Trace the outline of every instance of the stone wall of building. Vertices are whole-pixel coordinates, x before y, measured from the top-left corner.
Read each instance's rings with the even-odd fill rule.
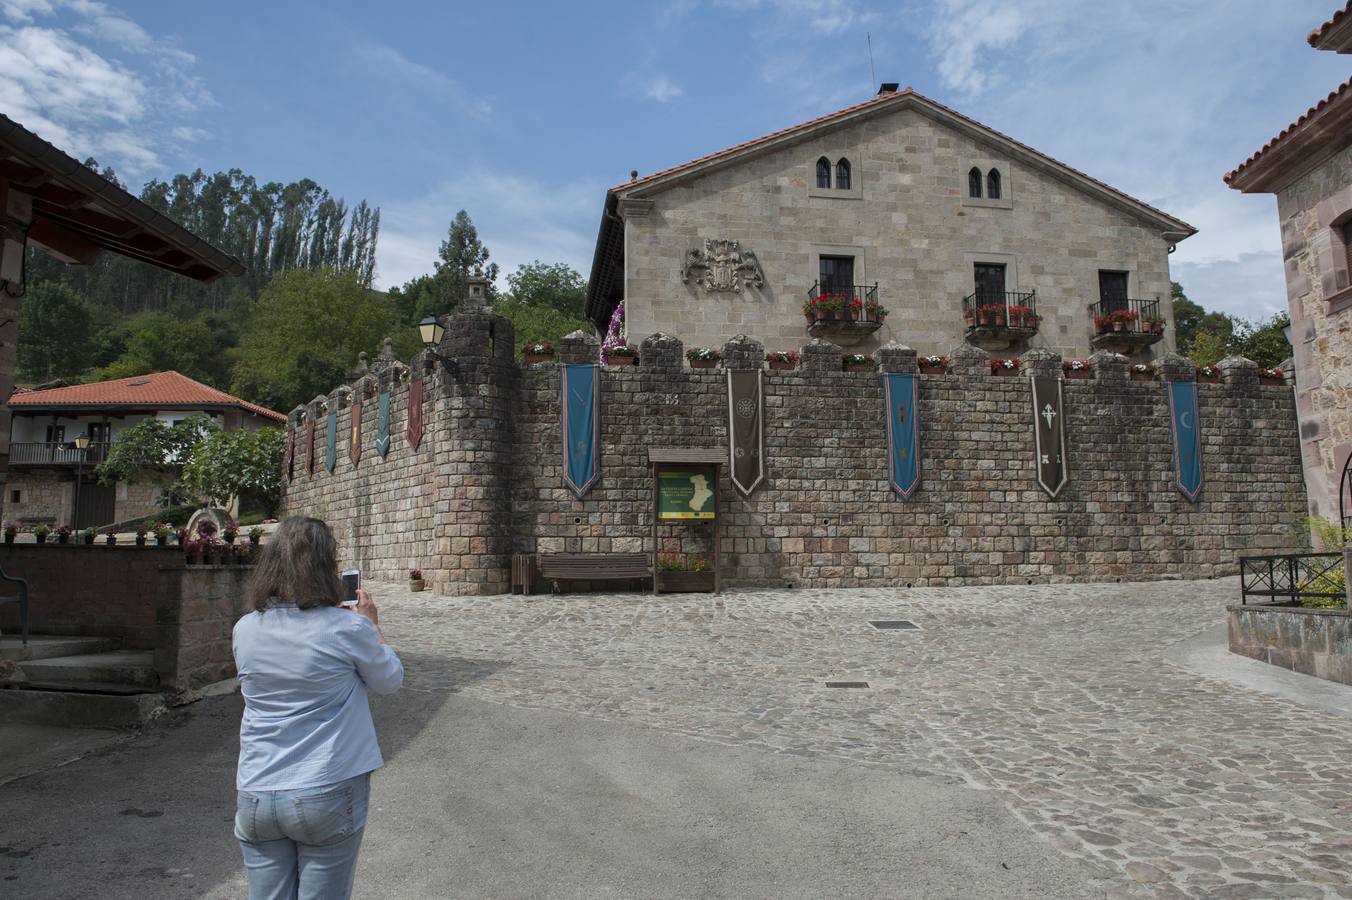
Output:
[[[1336,521],[1339,515],[1338,491],[1342,469],[1352,449],[1352,424],[1349,420],[1349,405],[1352,401],[1352,289],[1352,268],[1338,221],[1352,212],[1352,146],[1343,150],[1277,195],[1283,246],[1295,368],[1296,394],[1310,515]]]
[[[38,524],[56,525],[69,523],[72,518],[74,484],[71,476],[63,476],[51,471],[16,469],[9,472],[4,494],[3,515],[5,521],[27,526]],[[17,490],[20,501],[12,500]]]
[[[1125,358],[1099,353],[1094,380],[1065,382],[1070,484],[1057,499],[1048,499],[1034,483],[1032,422],[1027,378],[992,376],[985,353],[964,347],[954,352],[949,373],[921,376],[922,489],[906,503],[887,488],[881,378],[875,373],[843,373],[838,347],[818,341],[806,347],[801,370],[766,375],[767,481],[750,499],[720,480],[722,569],[727,583],[845,586],[1202,577],[1234,572],[1237,554],[1294,549],[1305,504],[1291,388],[1258,384],[1256,367],[1242,360],[1227,360],[1224,384],[1200,384],[1205,483],[1199,502],[1190,504],[1175,490],[1165,391],[1161,382],[1129,382]],[[506,321],[478,315],[453,319],[447,331],[459,335],[460,379],[432,370],[423,409],[428,431],[417,454],[404,443],[408,391],[391,369],[380,376],[395,384],[391,451],[383,463],[367,448],[356,468],[347,459],[348,406],[339,410],[338,464],[332,476],[322,467],[322,418],[314,474],[306,476],[302,451],[286,499],[286,513],[315,513],[331,521],[349,557],[375,578],[401,577],[416,564],[439,593],[494,593],[506,588],[510,553],[651,550],[652,489],[646,454],[650,447],[726,447],[725,373],[687,369],[679,340],[658,335],[643,343],[640,367],[606,369],[602,379],[602,481],[581,501],[561,486],[557,366],[546,364],[519,369],[500,354],[473,356],[473,337]],[[708,526],[664,527],[663,549],[708,549]],[[754,341],[725,346],[727,364],[759,366],[764,354]],[[577,334],[564,342],[563,360],[594,360],[596,341]],[[914,367],[914,351],[891,346],[882,352],[884,366],[899,371]],[[1165,359],[1169,377],[1192,378],[1192,365],[1174,355]],[[1025,363],[1058,372],[1056,356],[1033,352]],[[376,422],[364,414],[363,445],[370,448]]]
[[[797,348],[808,339],[801,307],[818,277],[818,255],[854,255],[856,283],[878,285],[880,302],[892,312],[882,328],[858,346],[866,353],[893,339],[914,347],[922,354],[945,354],[963,339],[962,297],[972,293],[975,262],[1005,263],[1007,291],[1036,291],[1042,326],[1030,345],[1077,358],[1089,356],[1092,324],[1086,308],[1099,300],[1099,269],[1126,271],[1131,298],[1158,299],[1169,328],[1153,350],[1158,356],[1174,347],[1167,239],[1135,216],[1077,188],[1041,168],[1012,160],[999,146],[975,139],[913,109],[901,109],[843,126],[695,177],[638,201],[621,200],[619,213],[625,220],[625,293],[628,336],[636,343],[655,331],[681,335],[687,346],[717,347],[737,333],[749,334],[773,350]],[[686,254],[708,238],[736,240],[758,258],[766,284],[736,292],[710,292],[681,278]],[[815,162],[821,157],[851,160],[855,191],[815,190]],[[972,166],[1003,171],[1002,201],[969,200],[966,171]]]

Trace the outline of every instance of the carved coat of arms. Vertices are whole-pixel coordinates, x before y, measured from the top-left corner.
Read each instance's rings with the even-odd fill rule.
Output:
[[[763,272],[753,251],[741,249],[739,241],[722,239],[706,239],[702,248],[695,248],[688,251],[681,270],[682,282],[689,283],[693,279],[708,292],[740,292],[746,287],[760,288],[764,283]]]

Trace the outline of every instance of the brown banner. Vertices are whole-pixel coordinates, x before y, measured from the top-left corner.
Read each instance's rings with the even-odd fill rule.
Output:
[[[417,375],[410,377],[409,388],[407,438],[408,442],[412,449],[416,451],[420,444],[423,433],[422,408],[423,390],[423,379]]]
[[[750,495],[764,479],[763,379],[761,370],[741,371],[727,370],[728,396],[728,433],[730,456],[731,479],[735,487],[744,495]]]
[[[315,424],[313,416],[309,416],[307,422],[306,451],[306,473],[312,475],[314,468],[315,446],[314,440],[315,428]]]
[[[1068,482],[1068,475],[1063,420],[1063,400],[1062,379],[1058,376],[1030,376],[1033,409],[1035,424],[1035,446],[1038,484],[1050,497],[1055,498]]]
[[[350,431],[350,459],[355,466],[358,462],[361,455],[361,414],[362,408],[361,397],[355,393],[351,404]]]
[[[284,454],[283,469],[287,482],[293,480],[294,474],[294,448],[296,436],[295,422],[289,420],[287,429],[286,442],[284,448]]]

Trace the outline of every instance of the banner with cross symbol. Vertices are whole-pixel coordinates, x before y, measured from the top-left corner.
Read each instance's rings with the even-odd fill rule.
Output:
[[[1035,437],[1035,460],[1038,486],[1051,498],[1056,498],[1068,482],[1068,475],[1063,418],[1063,382],[1060,376],[1030,376]]]

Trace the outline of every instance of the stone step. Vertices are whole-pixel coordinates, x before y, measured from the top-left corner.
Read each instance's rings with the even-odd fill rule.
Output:
[[[0,689],[0,722],[106,729],[128,729],[141,727],[166,709],[167,705],[162,695],[157,693],[116,694],[58,690]]]
[[[152,691],[158,687],[159,679],[153,666],[153,651],[123,651],[98,652],[22,661],[19,666],[31,682],[78,684],[87,683],[119,684]]]
[[[119,642],[113,638],[69,636],[31,635],[27,647],[23,645],[17,630],[7,630],[0,638],[0,660],[20,661],[64,657],[82,654],[100,653],[116,649]]]

